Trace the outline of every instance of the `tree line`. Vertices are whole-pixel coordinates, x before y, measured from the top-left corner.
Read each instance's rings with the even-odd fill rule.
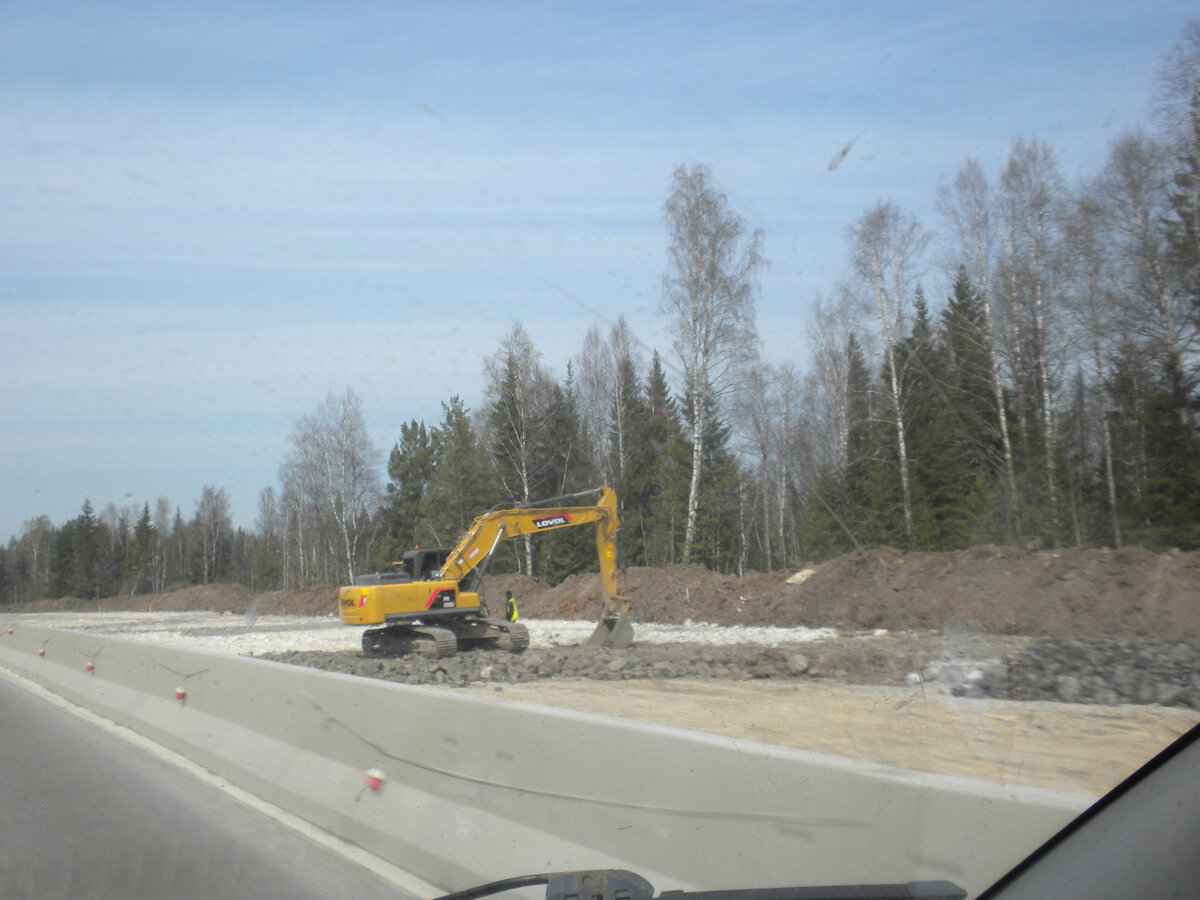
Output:
[[[807,331],[805,365],[763,361],[753,310],[766,239],[732,210],[705,166],[677,167],[662,211],[669,244],[660,307],[673,340],[662,352],[642,344],[624,319],[590,328],[562,375],[549,371],[523,324],[517,321],[481,365],[481,403],[471,410],[458,395],[444,400],[440,420],[406,422],[386,458],[373,446],[356,393],[331,393],[293,431],[278,486],[263,489],[253,529],[234,528],[225,491],[206,485],[187,516],[167,501],[98,513],[85,500],[80,515],[58,527],[40,515],[0,550],[0,601],[14,603],[51,595],[102,596],[232,580],[260,590],[343,580],[386,566],[412,545],[449,545],[485,510],[611,484],[620,498],[622,561],[629,566],[695,562],[723,572],[783,569],[831,557],[859,545],[885,543],[911,549],[954,549],[977,543],[1200,547],[1200,23],[1191,23],[1163,64],[1156,130],[1131,132],[1113,141],[1100,172],[1069,185],[1045,140],[1017,138],[998,172],[968,158],[936,193],[936,228],[890,202],[876,202],[847,227],[844,278],[816,301]],[[552,581],[595,564],[590,535],[569,530],[503,545],[491,569],[512,569]],[[939,280],[951,285],[945,297],[927,297],[926,286]]]

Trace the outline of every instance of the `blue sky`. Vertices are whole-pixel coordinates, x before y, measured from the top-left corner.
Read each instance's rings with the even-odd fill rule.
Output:
[[[733,210],[766,235],[757,317],[768,360],[804,362],[803,330],[813,299],[843,276],[845,228],[876,199],[893,200],[935,228],[934,192],[969,155],[995,175],[1017,135],[1050,141],[1069,182],[1097,171],[1113,138],[1150,118],[1156,70],[1195,7],[1188,3],[366,3],[0,3],[0,541],[43,512],[61,525],[89,498],[97,509],[169,498],[189,517],[204,483],[227,488],[238,524],[252,525],[259,489],[275,483],[291,429],[331,389],[355,388],[382,456],[408,418],[439,419],[441,402],[458,393],[471,408],[481,403],[480,361],[519,318],[560,376],[590,325],[625,315],[646,344],[670,352],[658,305],[666,253],[661,211],[674,165],[706,163]],[[828,163],[851,140],[854,146],[835,170]],[[937,297],[941,275],[931,268],[927,289]]]

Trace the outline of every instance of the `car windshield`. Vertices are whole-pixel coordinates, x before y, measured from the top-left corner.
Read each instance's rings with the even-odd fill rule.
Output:
[[[0,36],[0,372],[7,387],[0,405],[0,668],[116,722],[420,878],[424,896],[529,871],[610,866],[654,871],[657,889],[851,883],[864,854],[864,882],[947,879],[975,894],[1200,720],[1200,22],[1190,4],[803,4],[112,4],[7,4]],[[271,748],[351,734],[366,758],[336,756],[369,801],[385,783],[459,805],[414,825],[438,850],[372,819],[363,833],[336,830],[366,808],[358,795],[328,820],[311,811],[335,802],[284,785],[291,763],[241,779],[195,736],[211,732],[196,650],[276,663],[263,669],[386,693],[339,707],[316,683],[288,701]],[[129,716],[144,704],[75,685],[79,660],[96,686],[128,641],[157,654],[128,671],[169,673],[173,720],[140,727]],[[426,713],[441,742],[428,759],[369,729],[430,690],[450,705]],[[984,854],[957,847],[941,803],[963,810],[983,797],[1005,839]],[[532,799],[566,796],[651,817],[578,833]],[[467,863],[465,846],[536,819],[542,856],[516,831],[502,863]],[[220,684],[267,710],[272,692],[230,672]],[[56,633],[113,644],[71,644],[69,679],[54,677]],[[605,757],[605,732],[596,714],[622,720],[630,751]],[[456,724],[487,721],[476,758]],[[841,778],[886,787],[845,800]],[[672,769],[651,768],[671,734]],[[520,796],[484,800],[486,781]],[[545,759],[526,773],[524,739]],[[661,868],[642,855],[662,837]]]

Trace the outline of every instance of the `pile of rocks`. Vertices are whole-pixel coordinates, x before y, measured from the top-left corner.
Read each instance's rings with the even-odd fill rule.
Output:
[[[562,647],[532,649],[520,655],[499,651],[474,650],[437,660],[417,655],[391,659],[364,658],[355,653],[319,652],[292,652],[267,654],[265,658],[332,671],[415,684],[462,685],[475,682],[518,682],[552,678],[583,678],[601,680],[700,678],[736,679],[798,677],[809,668],[809,659],[798,650],[747,645],[706,646],[680,644],[641,645],[628,651],[586,647]]]
[[[458,685],[481,682],[525,682],[553,678],[612,680],[698,678],[742,680],[827,677],[852,683],[897,684],[934,683],[942,692],[958,697],[1110,704],[1126,703],[1200,707],[1200,645],[1147,638],[1043,638],[1023,640],[1006,655],[995,653],[996,644],[953,642],[953,654],[939,638],[894,635],[882,640],[841,640],[773,648],[754,645],[643,644],[623,651],[578,646],[532,649],[519,656],[499,651],[476,650],[437,660],[417,655],[393,659],[364,658],[356,652],[299,651],[269,654],[266,658],[338,672],[415,684]]]
[[[1200,709],[1200,645],[1187,642],[1174,642],[1151,638],[1117,637],[1094,637],[1090,638],[1038,638],[1007,661],[1006,697],[1014,699],[1110,704],[1125,703],[1183,706]]]

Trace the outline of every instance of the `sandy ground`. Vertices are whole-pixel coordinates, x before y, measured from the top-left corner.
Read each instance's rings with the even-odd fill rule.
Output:
[[[476,685],[459,689],[490,696],[563,707],[827,753],[930,772],[975,777],[1006,783],[1049,788],[1097,796],[1108,791],[1170,742],[1200,720],[1196,711],[1152,706],[1102,706],[949,698],[931,689],[849,686],[820,681],[801,682],[684,680],[621,682],[557,680],[496,686]]]
[[[239,654],[257,654],[283,650],[356,651],[360,650],[363,628],[347,627],[333,616],[281,615],[236,615],[201,611],[179,612],[87,612],[47,612],[0,616],[0,623],[23,622],[33,625],[78,630],[156,644]],[[767,647],[805,643],[837,637],[835,628],[751,626],[723,626],[690,622],[683,624],[637,624],[637,640],[643,644],[668,643],[690,643],[712,645],[752,644]],[[534,648],[579,645],[592,634],[596,624],[590,621],[523,618]]]

